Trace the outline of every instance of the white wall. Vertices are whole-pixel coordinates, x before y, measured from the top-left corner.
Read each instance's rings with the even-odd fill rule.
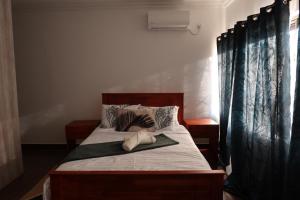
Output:
[[[229,28],[233,28],[236,22],[238,21],[242,21],[247,19],[247,16],[259,13],[260,12],[260,8],[266,6],[270,5],[275,2],[273,1],[275,0],[234,0],[226,9],[226,28],[229,29]]]
[[[246,20],[247,16],[260,13],[260,8],[270,5],[274,3],[274,0],[233,0],[231,4],[228,5],[225,9],[225,21],[226,29],[233,28],[236,22]],[[291,1],[290,2],[290,14],[291,18],[293,18],[298,17],[299,13],[299,1],[297,0],[293,0]]]
[[[20,7],[14,8],[14,30],[19,104],[23,143],[64,143],[64,125],[71,120],[80,119],[100,119],[101,92],[185,92],[185,117],[216,117],[218,112],[218,79],[217,62],[215,58],[216,50],[215,40],[218,35],[224,31],[224,10],[222,6],[212,5],[206,5],[190,8],[192,24],[201,23],[201,31],[199,35],[193,36],[187,32],[173,31],[148,31],[146,14],[148,10],[160,8],[134,7],[125,8],[117,7],[79,7],[73,8],[61,7],[57,6],[50,8],[36,6],[29,9]]]

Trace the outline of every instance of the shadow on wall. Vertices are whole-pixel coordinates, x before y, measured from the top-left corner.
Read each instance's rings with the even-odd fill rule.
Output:
[[[36,138],[39,137],[43,137],[44,135],[40,133],[42,133],[50,129],[53,133],[47,135],[47,139],[50,143],[54,143],[58,140],[63,141],[64,139],[64,135],[62,134],[59,135],[54,133],[61,133],[65,124],[64,123],[66,120],[66,116],[65,105],[61,104],[60,105],[56,105],[45,110],[42,110],[38,112],[29,114],[28,115],[24,115],[20,117],[20,131],[22,139],[26,141],[27,138],[31,138],[33,137],[37,139],[38,142],[39,140],[43,141],[43,138]]]
[[[212,57],[208,59],[198,61],[195,63],[187,64],[180,69],[167,69],[155,74],[144,76],[136,76],[130,81],[124,81],[120,80],[119,84],[102,91],[104,92],[111,93],[134,92],[142,92],[156,93],[184,92],[184,101],[185,107],[184,114],[185,118],[211,117],[217,120],[216,106],[219,99],[213,99],[217,96],[217,89],[215,83],[218,83],[218,76],[214,72],[217,66],[213,66],[214,62]],[[214,73],[214,76],[210,75]]]
[[[195,36],[183,31],[147,31],[146,14],[149,9],[112,9],[44,10],[25,11],[19,10],[14,12],[14,33],[19,106],[21,119],[22,137],[23,143],[64,143],[64,125],[72,120],[85,119],[99,119],[101,111],[101,93],[106,92],[183,92],[185,96],[185,118],[200,117],[211,117],[216,118],[218,110],[218,73],[216,61],[212,56],[215,45],[215,36],[221,32],[221,11],[216,7],[201,7],[192,11],[192,18],[203,27],[199,35]],[[206,16],[213,16],[208,21]]]
[[[149,75],[139,75],[135,74],[129,79],[120,79],[117,85],[114,85],[102,90],[96,88],[91,96],[84,92],[89,89],[84,87],[77,91],[78,94],[87,94],[87,103],[91,109],[90,111],[89,117],[84,117],[84,113],[81,118],[79,112],[77,116],[72,116],[72,112],[68,112],[68,107],[72,107],[69,102],[58,104],[43,110],[25,115],[21,117],[21,133],[24,142],[29,138],[34,138],[38,141],[43,141],[43,138],[36,138],[44,136],[40,133],[51,131],[54,133],[47,133],[47,143],[56,143],[57,140],[64,141],[64,134],[60,134],[64,131],[64,125],[71,120],[80,119],[96,119],[100,118],[101,92],[113,93],[132,92],[162,93],[175,92],[183,92],[184,94],[185,113],[184,114],[185,118],[210,117],[217,120],[218,104],[218,89],[216,83],[218,83],[218,77],[216,71],[215,61],[212,57],[207,59],[201,60],[194,63],[184,65],[182,68],[172,69],[174,68],[165,69],[161,66],[162,71]],[[82,103],[77,101],[75,96],[70,97],[75,99],[71,102],[80,104]],[[80,82],[77,84],[86,84]]]

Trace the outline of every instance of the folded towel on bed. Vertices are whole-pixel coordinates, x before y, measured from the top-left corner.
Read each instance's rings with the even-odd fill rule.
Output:
[[[136,147],[141,144],[152,144],[156,142],[156,138],[150,133],[142,131],[139,131],[130,136],[125,137],[122,146],[125,151],[131,151]]]
[[[125,154],[141,151],[164,147],[172,145],[180,144],[178,142],[170,138],[163,134],[160,134],[155,136],[156,142],[151,144],[141,144],[137,146],[129,152],[124,150],[122,147],[123,141],[118,141],[102,143],[90,144],[81,145],[74,149],[62,162],[63,163],[77,160],[81,160],[91,158],[120,155]]]

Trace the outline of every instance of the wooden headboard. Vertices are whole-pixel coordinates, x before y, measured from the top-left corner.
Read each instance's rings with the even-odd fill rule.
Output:
[[[183,117],[184,109],[183,111],[184,101],[183,103],[184,98],[184,94],[182,93],[103,93],[102,96],[102,104],[116,104],[114,105],[125,104],[133,105],[136,104],[141,104],[145,106],[152,106],[156,107],[163,106],[179,106],[178,116],[178,120],[180,124],[183,124]]]

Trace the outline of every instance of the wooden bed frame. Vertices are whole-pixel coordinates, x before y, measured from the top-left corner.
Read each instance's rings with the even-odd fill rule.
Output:
[[[175,200],[179,199],[190,200],[221,200],[223,197],[223,188],[224,172],[221,170],[196,170],[188,171],[184,170],[172,171],[59,171],[53,170],[49,172],[51,189],[51,196],[52,200],[97,200],[101,199],[118,200]],[[160,106],[175,105],[179,106],[178,121],[183,124],[183,93],[135,93],[109,94],[102,94],[102,104],[140,104],[150,106]]]

